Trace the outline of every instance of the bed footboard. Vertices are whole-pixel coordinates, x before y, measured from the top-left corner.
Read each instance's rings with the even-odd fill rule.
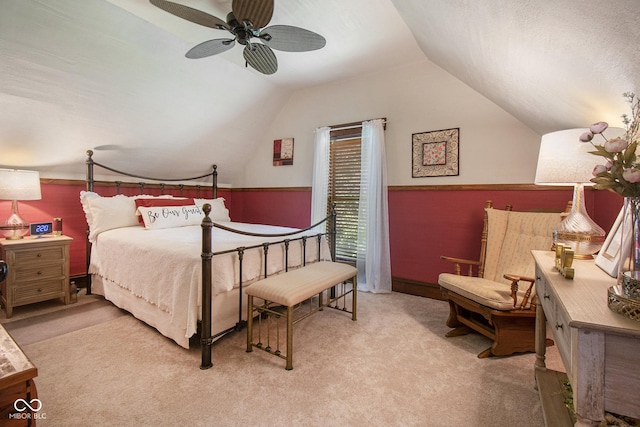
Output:
[[[267,262],[269,246],[279,244],[283,245],[285,253],[285,272],[289,270],[289,246],[291,242],[301,240],[303,252],[302,259],[302,265],[306,265],[306,249],[307,241],[315,237],[317,244],[318,261],[321,261],[321,246],[323,237],[329,239],[329,245],[331,260],[335,262],[336,228],[336,215],[335,206],[333,206],[330,214],[324,219],[303,230],[297,230],[289,233],[271,234],[260,234],[237,230],[213,222],[210,217],[211,209],[210,204],[204,204],[203,209],[205,216],[201,224],[202,230],[202,290],[201,329],[200,341],[201,345],[201,362],[200,369],[207,369],[213,366],[212,361],[211,348],[214,341],[221,336],[233,331],[241,330],[246,322],[242,321],[243,307],[243,259],[244,251],[252,248],[261,247],[263,251],[264,263],[263,278],[268,277]],[[235,326],[212,336],[212,311],[213,281],[212,260],[215,255],[219,255],[236,251],[239,263],[239,281],[238,321]],[[282,240],[249,247],[239,247],[235,249],[212,253],[212,230],[213,226],[234,233],[251,236],[266,237],[282,237]],[[291,236],[315,229],[325,223],[326,231],[315,234],[290,238]],[[331,299],[335,294],[335,290],[331,287]]]

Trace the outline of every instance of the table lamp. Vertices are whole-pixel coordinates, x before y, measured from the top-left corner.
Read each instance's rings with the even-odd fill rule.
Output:
[[[41,193],[39,173],[34,171],[3,169],[0,169],[0,200],[12,200],[12,211],[10,216],[0,224],[0,230],[7,239],[21,239],[29,230],[29,224],[19,215],[18,204],[18,200],[37,200],[41,199]]]
[[[572,210],[563,221],[553,231],[553,244],[561,243],[567,245],[573,249],[575,258],[591,258],[594,253],[598,252],[604,243],[606,232],[590,218],[585,208],[584,193],[584,185],[595,185],[589,181],[593,177],[592,172],[595,165],[602,162],[602,158],[589,153],[596,149],[589,143],[580,142],[579,136],[589,130],[584,128],[559,131],[542,135],[535,179],[535,184],[546,185],[574,185]],[[608,128],[603,134],[607,139],[624,135],[625,130],[620,128]]]

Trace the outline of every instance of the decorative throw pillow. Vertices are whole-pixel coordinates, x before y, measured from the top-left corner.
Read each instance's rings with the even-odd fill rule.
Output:
[[[199,225],[204,217],[204,213],[201,208],[195,205],[189,206],[165,206],[147,207],[141,206],[137,209],[140,213],[146,229],[157,229],[177,227],[192,225]]]
[[[144,225],[143,219],[138,208],[143,207],[154,207],[177,206],[190,206],[194,205],[194,199],[190,198],[136,198],[135,201],[136,211],[136,215],[138,215],[138,222],[142,225]]]
[[[212,208],[210,216],[213,221],[231,221],[229,214],[229,210],[225,207],[225,199],[221,197],[214,199],[207,199],[195,198],[193,199],[195,204],[200,207],[207,203],[211,205]]]

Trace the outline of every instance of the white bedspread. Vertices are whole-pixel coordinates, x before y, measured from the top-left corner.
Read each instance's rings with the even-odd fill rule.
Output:
[[[155,230],[149,230],[138,226],[115,229],[100,233],[92,247],[89,272],[107,279],[141,299],[147,304],[151,304],[170,315],[172,324],[185,329],[187,338],[195,333],[201,310],[201,274],[202,230],[199,225]],[[213,295],[239,287],[238,256],[234,253],[215,255],[212,262]],[[214,253],[243,246],[250,246],[269,241],[279,241],[285,238],[249,237],[229,232],[213,227],[212,246]],[[245,251],[243,273],[243,286],[249,284],[264,275],[264,260],[262,248]],[[284,245],[271,245],[268,250],[268,275],[284,270]],[[223,225],[233,228],[256,233],[282,233],[296,230],[290,228],[228,222]],[[289,268],[299,266],[302,260],[302,243],[291,242],[289,250]],[[316,237],[307,239],[306,256],[308,262],[317,261],[318,244]],[[322,238],[321,259],[329,261],[330,255],[326,239]],[[301,235],[286,237],[292,239]],[[307,232],[309,236],[315,233]]]

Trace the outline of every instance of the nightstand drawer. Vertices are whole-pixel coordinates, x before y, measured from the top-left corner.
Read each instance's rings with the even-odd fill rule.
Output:
[[[31,249],[27,250],[18,250],[14,252],[15,256],[15,262],[18,264],[33,266],[37,264],[45,263],[60,262],[64,259],[64,248],[61,246],[41,248],[35,250]]]
[[[38,282],[23,286],[19,286],[13,289],[12,300],[13,305],[21,305],[44,300],[64,296],[64,280],[55,280],[53,281],[48,281]]]
[[[30,281],[57,278],[59,279],[65,277],[65,265],[58,261],[58,264],[46,265],[32,265],[31,268],[27,268],[17,267],[14,272],[15,274],[15,283],[18,285]]]

